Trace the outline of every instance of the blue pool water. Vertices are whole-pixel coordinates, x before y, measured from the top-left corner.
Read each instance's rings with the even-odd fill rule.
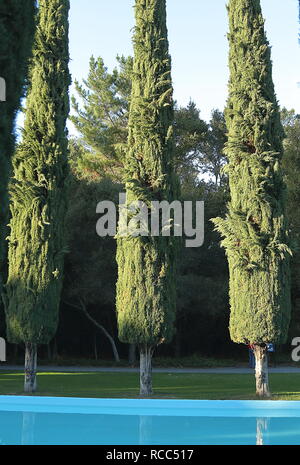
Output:
[[[47,445],[163,445],[300,445],[300,402],[292,401],[225,401],[112,399],[94,399],[0,396],[0,445]]]

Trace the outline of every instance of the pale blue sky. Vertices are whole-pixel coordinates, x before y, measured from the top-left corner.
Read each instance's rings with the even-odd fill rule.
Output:
[[[226,35],[228,27],[227,23],[226,0],[167,0],[169,38],[173,67],[173,81],[176,101],[181,105],[186,105],[191,97],[201,110],[201,117],[208,119],[213,108],[223,109],[227,98],[228,67],[227,62],[228,47]],[[116,65],[116,54],[132,54],[131,38],[134,21],[133,0],[71,0],[70,23],[70,37],[71,71],[73,78],[81,79],[87,76],[89,59],[92,54],[96,57],[101,56],[110,70]],[[300,111],[300,88],[296,85],[300,78],[300,68],[299,64],[300,50],[298,42],[298,0],[261,0],[268,38],[272,47],[273,73],[277,96],[281,105]]]
[[[225,0],[167,0],[169,38],[173,67],[173,81],[176,101],[181,105],[186,105],[191,97],[201,110],[201,117],[208,119],[213,108],[223,109],[227,98],[228,64],[228,48],[226,35],[228,27]],[[116,54],[132,54],[131,38],[134,21],[133,0],[71,0],[70,23],[70,35],[71,71],[73,78],[80,79],[87,76],[89,59],[92,54],[96,57],[102,56],[107,67],[111,70],[116,64]],[[268,38],[272,47],[273,73],[277,96],[281,105],[300,111],[300,88],[296,85],[300,78],[300,68],[299,64],[300,50],[298,42],[298,0],[261,0]]]

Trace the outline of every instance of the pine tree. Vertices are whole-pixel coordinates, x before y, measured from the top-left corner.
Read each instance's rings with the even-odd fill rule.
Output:
[[[10,205],[11,215],[9,245],[9,274],[6,289],[6,309],[7,335],[10,342],[25,342],[25,391],[34,391],[36,387],[36,370],[37,344],[47,344],[54,335],[57,327],[59,302],[62,283],[63,263],[65,248],[64,220],[66,209],[66,182],[68,175],[66,120],[69,110],[69,102],[68,89],[70,82],[68,66],[69,57],[68,46],[68,22],[69,0],[39,0],[38,24],[30,73],[31,80],[27,100],[23,139],[13,159],[13,177],[10,189],[11,198]]]
[[[79,100],[72,96],[72,106],[74,113],[70,118],[82,139],[82,145],[85,149],[80,161],[81,165],[85,165],[87,171],[120,181],[122,181],[124,153],[128,135],[128,124],[129,102],[131,91],[131,78],[133,62],[132,57],[117,56],[118,67],[110,74],[101,57],[96,59],[92,56],[90,60],[89,73],[87,79],[83,80],[83,85],[75,81],[76,90]]]
[[[150,207],[151,200],[173,200],[176,189],[176,179],[173,172],[173,107],[171,73],[171,62],[168,50],[166,19],[166,0],[136,0],[135,10],[136,18],[136,26],[134,40],[134,63],[129,123],[128,151],[125,162],[127,181],[126,186],[127,204],[140,200]],[[152,391],[151,362],[154,349],[157,345],[170,340],[173,334],[173,323],[175,316],[175,270],[176,242],[174,237],[139,237],[118,237],[118,246],[117,257],[119,273],[117,287],[117,305],[119,336],[121,341],[138,344],[140,352],[140,395],[150,395]]]
[[[28,58],[31,52],[34,30],[35,0],[0,0],[0,77],[4,80],[5,86],[5,100],[0,102],[0,286],[5,282],[6,268],[6,255],[5,238],[7,234],[6,226],[8,222],[8,197],[7,192],[11,166],[11,158],[13,153],[15,140],[14,133],[14,126],[16,114],[20,104],[20,99],[23,93],[26,74],[27,70]]]
[[[223,242],[228,258],[230,277],[230,302],[231,306],[230,329],[231,338],[234,342],[248,344],[253,347],[256,361],[256,393],[261,396],[269,396],[267,364],[267,343],[281,344],[286,341],[290,318],[290,304],[289,251],[285,213],[285,188],[281,169],[283,132],[272,77],[272,68],[269,45],[265,35],[263,19],[259,0],[230,0],[229,5],[230,80],[229,85],[229,97],[226,113],[228,136],[226,151],[228,159],[227,171],[229,178],[231,197],[226,220],[216,219],[215,224],[225,238]]]
[[[77,173],[85,172],[86,178],[92,181],[105,177],[113,179],[118,182],[123,182],[125,156],[128,137],[128,126],[129,106],[132,84],[132,78],[133,58],[117,55],[118,66],[110,74],[101,57],[95,58],[91,56],[88,76],[81,83],[74,81],[78,98],[72,97],[72,106],[74,113],[70,118],[80,135],[75,139],[71,140],[70,149],[72,165]],[[200,171],[206,172],[211,171],[214,164],[220,163],[221,155],[216,153],[224,138],[222,133],[223,125],[223,114],[215,110],[212,115],[210,128],[200,117],[200,111],[192,100],[184,107],[175,106],[174,113],[175,170],[181,181],[181,185],[187,184],[193,179],[196,183]]]

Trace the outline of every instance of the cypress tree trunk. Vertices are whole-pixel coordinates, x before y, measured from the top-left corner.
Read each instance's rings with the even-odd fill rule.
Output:
[[[15,142],[14,127],[16,114],[20,104],[20,100],[24,90],[24,84],[27,72],[28,59],[31,53],[34,31],[35,0],[1,0],[0,5],[0,77],[5,80],[6,88],[6,100],[0,103],[0,288],[4,282],[5,284],[7,271],[6,260],[6,252],[5,239],[7,235],[8,211],[8,183],[11,171],[11,158],[13,153]]]
[[[24,342],[28,345],[26,359],[26,374],[25,385],[34,390],[34,382],[27,373],[35,371],[36,357],[33,353],[37,344],[48,344],[55,334],[58,322],[58,315],[63,275],[64,255],[66,251],[65,224],[68,170],[68,160],[66,121],[69,110],[69,97],[68,92],[70,81],[68,66],[69,57],[68,46],[68,22],[69,0],[39,0],[38,26],[36,33],[32,61],[30,67],[30,84],[27,98],[23,138],[13,158],[13,176],[10,187],[10,208],[11,214],[8,259],[9,266],[5,297],[6,326],[8,340],[12,342]]]
[[[126,198],[127,206],[141,200],[151,210],[153,201],[173,201],[177,194],[177,181],[174,174],[173,149],[173,106],[171,74],[171,62],[168,50],[166,19],[166,0],[136,0],[135,8],[136,22],[134,41],[134,64],[129,119],[129,129],[128,148],[125,161],[126,179]],[[117,306],[119,338],[122,342],[139,345],[141,374],[140,379],[140,395],[152,395],[151,371],[151,360],[154,347],[171,339],[174,332],[173,324],[175,317],[176,295],[176,272],[175,268],[178,239],[173,237],[151,236],[121,236],[119,230],[117,255],[118,269],[117,296],[116,302]]]
[[[153,394],[152,383],[152,358],[154,347],[147,345],[142,345],[140,348],[140,396],[150,396]]]
[[[260,397],[270,397],[269,385],[268,368],[268,356],[267,347],[265,346],[254,344],[253,346],[253,350],[255,358],[255,367],[256,389],[256,394]]]
[[[290,319],[290,275],[289,266],[290,252],[285,211],[285,188],[281,165],[283,153],[283,131],[272,78],[272,69],[270,49],[264,30],[264,23],[259,0],[230,0],[229,5],[230,80],[229,85],[229,98],[225,114],[228,132],[228,142],[226,146],[227,164],[231,197],[226,219],[214,219],[217,228],[225,238],[222,243],[226,250],[229,266],[230,281],[229,286],[231,311],[230,318],[230,335],[233,342],[255,345],[257,392],[258,396],[269,396],[267,366],[266,344],[271,343],[281,344],[286,341]]]
[[[37,374],[37,348],[36,344],[29,343],[25,343],[25,369],[24,392],[31,393],[35,392],[37,387],[36,372]]]

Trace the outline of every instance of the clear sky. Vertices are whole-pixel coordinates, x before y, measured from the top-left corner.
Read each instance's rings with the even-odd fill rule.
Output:
[[[208,119],[213,108],[223,109],[227,98],[228,64],[228,47],[226,34],[228,29],[226,6],[227,0],[167,0],[169,40],[173,66],[173,79],[175,98],[180,105],[186,105],[190,99],[194,100],[201,111],[202,118]],[[70,23],[70,47],[71,61],[70,66],[73,79],[81,80],[87,76],[90,55],[101,56],[109,70],[116,66],[116,54],[132,55],[132,28],[134,24],[134,0],[71,0]],[[300,48],[298,42],[298,0],[261,0],[268,38],[272,47],[273,75],[278,99],[281,106],[294,109],[300,113],[300,88],[297,84],[300,80]],[[75,93],[72,87],[71,94]]]

